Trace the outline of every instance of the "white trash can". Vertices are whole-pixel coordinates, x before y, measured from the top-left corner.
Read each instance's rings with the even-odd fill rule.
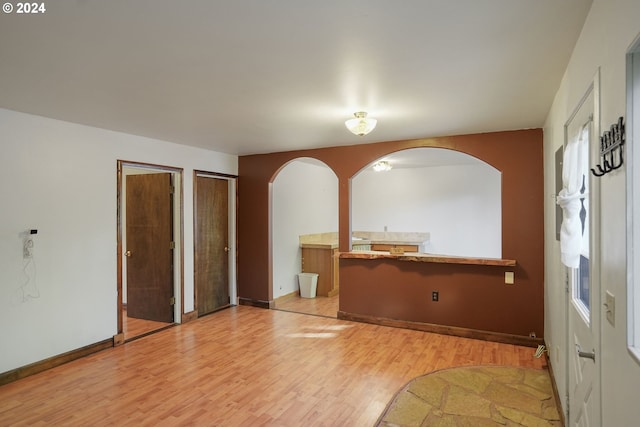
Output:
[[[304,298],[315,298],[316,296],[318,273],[298,273],[298,280],[300,291],[300,296]]]

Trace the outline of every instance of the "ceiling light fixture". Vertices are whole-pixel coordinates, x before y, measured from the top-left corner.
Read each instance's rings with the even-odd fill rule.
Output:
[[[367,112],[356,112],[354,114],[355,118],[347,120],[344,125],[355,135],[362,136],[366,135],[376,128],[377,120],[373,118],[367,118]]]
[[[388,161],[378,161],[380,162],[376,162],[373,166],[374,171],[379,172],[384,171],[388,171],[392,168]]]

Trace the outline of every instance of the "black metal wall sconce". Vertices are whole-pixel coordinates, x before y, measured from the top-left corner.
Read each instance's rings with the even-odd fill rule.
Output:
[[[610,130],[604,132],[600,139],[600,155],[603,160],[603,165],[596,165],[597,171],[591,167],[591,171],[594,176],[600,177],[608,173],[621,167],[624,161],[623,156],[623,146],[625,142],[625,129],[623,117],[620,117],[617,123],[611,125]]]

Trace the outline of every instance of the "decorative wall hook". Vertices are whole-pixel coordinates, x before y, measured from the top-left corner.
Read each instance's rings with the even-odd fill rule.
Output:
[[[625,129],[623,117],[620,117],[617,123],[612,125],[611,126],[609,131],[605,131],[600,138],[600,155],[603,160],[603,164],[596,165],[597,171],[591,167],[591,171],[594,176],[600,177],[608,173],[621,167],[624,161],[623,156],[623,146],[625,142]]]

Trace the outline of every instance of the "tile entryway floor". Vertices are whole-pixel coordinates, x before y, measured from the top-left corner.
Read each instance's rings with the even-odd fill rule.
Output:
[[[414,379],[398,392],[377,423],[377,427],[479,426],[545,426],[558,427],[562,425],[556,404],[549,374],[547,370],[525,368],[495,367],[470,367],[452,368],[425,375]]]

